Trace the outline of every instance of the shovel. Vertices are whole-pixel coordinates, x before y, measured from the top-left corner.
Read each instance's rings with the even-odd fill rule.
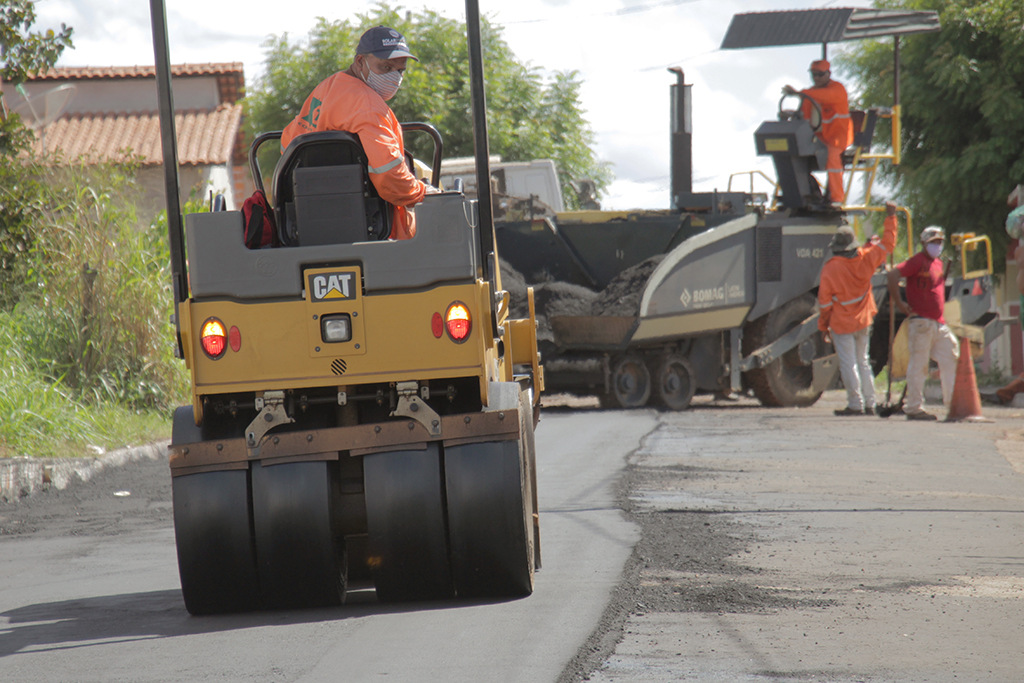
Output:
[[[898,403],[894,405],[889,403],[888,396],[885,406],[876,406],[876,411],[879,417],[883,418],[887,418],[895,414],[899,414],[903,413],[903,403],[905,399],[907,390],[905,385],[902,394]],[[891,379],[890,381],[890,390],[891,388]]]

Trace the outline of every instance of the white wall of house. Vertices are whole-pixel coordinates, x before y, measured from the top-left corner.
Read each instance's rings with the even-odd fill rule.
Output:
[[[209,202],[211,188],[215,194],[224,194],[228,210],[234,210],[238,207],[232,187],[230,168],[226,165],[208,166],[189,166],[181,166],[179,171],[180,201],[182,205],[191,198],[199,199],[205,204]],[[159,166],[147,166],[140,170],[137,182],[142,190],[142,198],[138,206],[140,224],[148,225],[160,211],[166,208],[163,168]]]
[[[67,83],[75,85],[75,92],[69,99],[63,113],[67,115],[103,113],[123,113],[154,112],[158,110],[157,89],[155,79],[121,78],[110,79],[53,80],[25,83],[24,87],[30,98],[39,98],[33,100],[33,106],[40,115],[42,98],[45,93]],[[197,109],[210,110],[216,108],[220,102],[216,76],[197,76],[171,79],[175,111]],[[5,88],[5,99],[10,108],[21,113],[24,119],[31,121],[24,98],[12,88]]]

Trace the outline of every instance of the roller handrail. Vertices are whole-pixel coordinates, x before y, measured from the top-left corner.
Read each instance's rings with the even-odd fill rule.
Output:
[[[435,187],[439,187],[443,147],[443,143],[442,138],[438,130],[430,124],[422,122],[405,122],[400,124],[404,132],[425,132],[433,139],[434,145],[434,151],[431,168],[431,185]]]
[[[260,172],[257,156],[260,146],[269,140],[275,139],[280,140],[284,131],[271,131],[260,134],[256,137],[250,147],[248,156],[249,160],[250,170],[257,190],[264,192],[264,186],[262,176]]]
[[[437,188],[439,182],[443,147],[443,142],[440,134],[435,127],[429,124],[420,122],[400,123],[404,132],[425,132],[434,140],[434,152],[431,170],[432,176],[430,184]],[[269,140],[280,140],[284,131],[270,131],[261,134],[256,137],[250,147],[248,157],[249,164],[255,187],[260,191],[265,192],[263,180],[259,167],[258,158],[258,152],[260,147]]]

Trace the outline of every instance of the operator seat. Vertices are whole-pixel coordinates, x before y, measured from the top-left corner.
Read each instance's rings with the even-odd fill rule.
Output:
[[[387,239],[391,231],[392,205],[381,198],[369,178],[367,158],[358,138],[352,134],[340,131],[320,131],[296,136],[284,151],[275,169],[272,182],[276,221],[281,242],[285,246],[303,246],[352,243]]]
[[[850,166],[853,162],[856,153],[859,147],[861,154],[869,153],[873,138],[873,135],[879,112],[878,108],[871,108],[865,111],[861,110],[850,110],[850,115],[854,131],[854,138],[852,143],[841,155],[842,163],[846,166]]]

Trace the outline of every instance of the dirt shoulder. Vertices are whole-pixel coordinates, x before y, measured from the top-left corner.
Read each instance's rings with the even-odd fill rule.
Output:
[[[170,472],[164,444],[133,450],[133,456],[115,454],[98,464],[94,461],[80,462],[79,467],[90,466],[86,477],[75,475],[62,489],[51,482],[43,483],[43,462],[38,462],[39,486],[29,495],[18,496],[8,502],[0,502],[0,536],[34,534],[40,537],[55,537],[80,534],[113,535],[133,530],[168,526],[172,521]]]

